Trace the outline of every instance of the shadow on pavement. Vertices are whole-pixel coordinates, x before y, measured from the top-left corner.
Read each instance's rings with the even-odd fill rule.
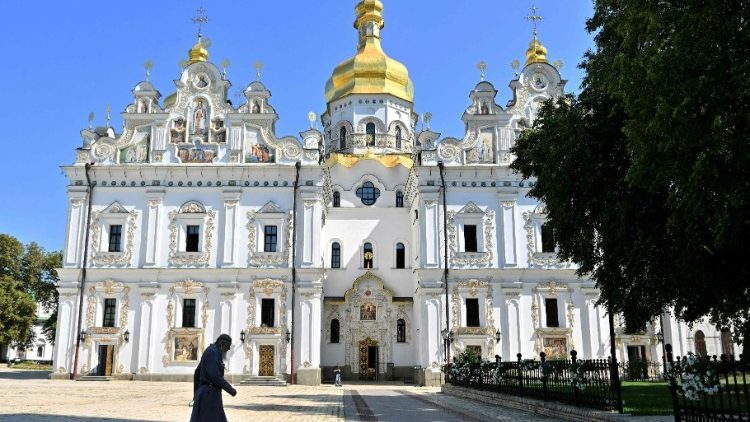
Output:
[[[146,420],[123,419],[117,418],[89,417],[62,415],[35,414],[21,413],[17,413],[15,414],[0,414],[0,420],[14,422],[45,422],[49,421],[54,422],[75,422],[73,421],[87,422],[100,421],[105,422],[109,421],[128,422],[128,421],[151,422]]]
[[[10,369],[8,370],[0,371],[0,379],[27,380],[40,380],[49,379],[50,371],[19,370],[14,370]]]

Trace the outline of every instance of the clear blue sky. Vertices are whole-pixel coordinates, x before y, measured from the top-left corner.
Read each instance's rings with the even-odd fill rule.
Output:
[[[195,41],[196,27],[190,22],[196,8],[203,4],[210,19],[203,32],[212,41],[211,60],[218,65],[224,57],[230,59],[231,98],[255,78],[252,64],[259,59],[265,63],[262,79],[274,96],[270,99],[280,116],[276,131],[281,135],[296,135],[308,127],[307,112],[325,110],[324,85],[335,65],[355,53],[356,33],[352,26],[356,0],[280,1],[178,0],[72,1],[4,0],[2,89],[0,141],[7,151],[17,151],[0,166],[0,196],[4,203],[0,217],[0,233],[9,233],[24,242],[36,241],[49,250],[63,248],[67,209],[66,182],[58,166],[73,163],[74,149],[82,144],[79,133],[86,125],[88,112],[95,111],[95,123],[103,126],[106,104],[112,104],[114,128],[121,126],[120,112],[132,101],[131,90],[144,76],[143,62],[150,58],[154,63],[151,80],[166,98],[173,90],[173,80],[179,77],[178,63]],[[530,0],[384,0],[386,24],[382,36],[386,53],[407,65],[415,85],[415,109],[420,114],[429,111],[433,114],[432,129],[446,136],[462,136],[461,114],[467,105],[469,92],[479,80],[476,63],[482,59],[488,64],[487,77],[499,91],[498,102],[503,107],[510,97],[507,87],[514,74],[509,64],[514,58],[522,61],[531,36],[531,24],[522,18],[529,14]],[[548,49],[550,61],[562,60],[569,91],[578,92],[582,72],[576,66],[593,43],[583,25],[592,12],[592,0],[535,0],[541,14],[540,39]]]

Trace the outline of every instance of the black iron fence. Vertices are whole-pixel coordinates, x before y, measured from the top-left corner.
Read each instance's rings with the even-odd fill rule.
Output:
[[[555,401],[582,407],[604,410],[617,410],[616,398],[610,375],[614,367],[609,359],[577,360],[577,351],[571,351],[571,360],[547,360],[544,353],[540,353],[540,360],[524,360],[519,353],[516,361],[503,361],[497,356],[495,362],[486,362],[469,365],[450,364],[445,368],[446,381],[454,385],[549,401]]]
[[[654,362],[646,360],[627,360],[629,361],[619,363],[620,379],[624,381],[658,382],[665,382],[664,371],[664,363],[660,362]]]
[[[665,345],[669,367],[668,376],[672,393],[675,421],[714,421],[718,422],[731,421],[750,421],[750,394],[748,386],[750,379],[750,365],[746,362],[742,362],[742,354],[739,361],[732,356],[710,357],[700,357],[691,354],[681,358],[673,359],[671,344]]]

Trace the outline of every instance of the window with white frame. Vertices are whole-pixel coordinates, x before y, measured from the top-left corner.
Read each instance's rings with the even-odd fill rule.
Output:
[[[494,243],[491,237],[494,232],[494,211],[488,209],[484,211],[471,201],[459,211],[448,211],[449,248],[453,265],[487,266],[491,264],[494,258]]]
[[[289,236],[288,229],[291,223],[291,213],[286,213],[275,203],[269,202],[259,210],[248,212],[248,231],[249,241],[248,264],[253,267],[270,267],[288,265],[289,249]]]
[[[205,265],[209,263],[213,240],[214,223],[216,213],[212,210],[208,211],[202,203],[191,201],[183,204],[180,208],[169,213],[170,223],[170,246],[169,263],[173,265]]]
[[[395,268],[400,269],[406,268],[406,248],[404,243],[398,242],[395,246]]]
[[[134,252],[134,239],[136,230],[137,210],[129,211],[117,201],[102,210],[92,212],[91,229],[91,236],[92,265],[105,265],[120,266],[129,265]]]
[[[339,242],[333,242],[331,246],[331,267],[336,269],[341,268],[341,246]]]

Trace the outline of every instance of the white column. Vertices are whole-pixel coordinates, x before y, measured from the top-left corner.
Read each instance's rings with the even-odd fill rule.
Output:
[[[316,194],[311,194],[313,195],[302,200],[303,204],[301,216],[303,218],[297,220],[303,222],[296,229],[298,234],[297,239],[302,248],[301,254],[302,260],[302,266],[311,267],[322,265],[319,261],[321,256],[320,249],[321,213],[321,204]]]
[[[441,231],[440,217],[441,219],[440,207],[437,199],[438,195],[435,193],[425,193],[423,197],[422,205],[420,209],[421,216],[419,222],[421,245],[420,253],[424,267],[440,267],[441,259],[440,253]],[[412,215],[408,218],[414,218]]]
[[[443,290],[439,288],[431,288],[419,287],[415,296],[415,306],[414,310],[415,320],[419,331],[415,336],[418,348],[418,363],[424,367],[429,367],[435,362],[441,365],[445,360],[445,353],[442,335],[444,317],[443,313],[445,304],[442,302]]]
[[[78,267],[81,261],[83,250],[84,230],[86,222],[87,206],[86,201],[87,193],[85,187],[78,186],[69,188],[68,193],[68,222],[66,230],[66,238],[64,258],[64,267]]]
[[[145,266],[156,266],[158,257],[157,251],[159,250],[160,230],[159,220],[165,191],[157,189],[153,190],[149,189],[146,193],[148,204],[148,213],[146,219],[146,247]]]
[[[151,331],[153,308],[154,295],[150,292],[145,293],[141,291],[141,298],[139,318],[138,348],[137,351],[137,373],[143,372],[143,367],[147,372],[149,368],[149,358],[151,338]]]
[[[508,334],[502,336],[502,353],[501,355],[504,360],[512,360],[516,359],[516,354],[524,352],[522,346],[522,329],[520,311],[520,289],[503,289],[504,298],[506,313],[501,331]]]
[[[298,332],[297,340],[298,338],[299,357],[295,365],[304,368],[318,368],[320,364],[321,327],[322,309],[322,287],[304,287],[299,289],[298,318],[295,322]]]
[[[514,266],[517,264],[516,243],[516,226],[515,219],[516,201],[515,197],[499,196],[501,203],[501,215],[500,224],[502,225],[501,232],[502,236],[503,260],[502,266]]]
[[[240,190],[223,191],[224,201],[224,215],[223,258],[222,260],[224,265],[230,265],[235,263],[236,259],[236,234],[238,207],[241,194]]]
[[[76,328],[74,316],[76,315],[77,293],[74,291],[60,292],[58,310],[57,330],[55,340],[54,356],[53,373],[72,373],[72,356],[75,351],[76,339],[75,334]]]

